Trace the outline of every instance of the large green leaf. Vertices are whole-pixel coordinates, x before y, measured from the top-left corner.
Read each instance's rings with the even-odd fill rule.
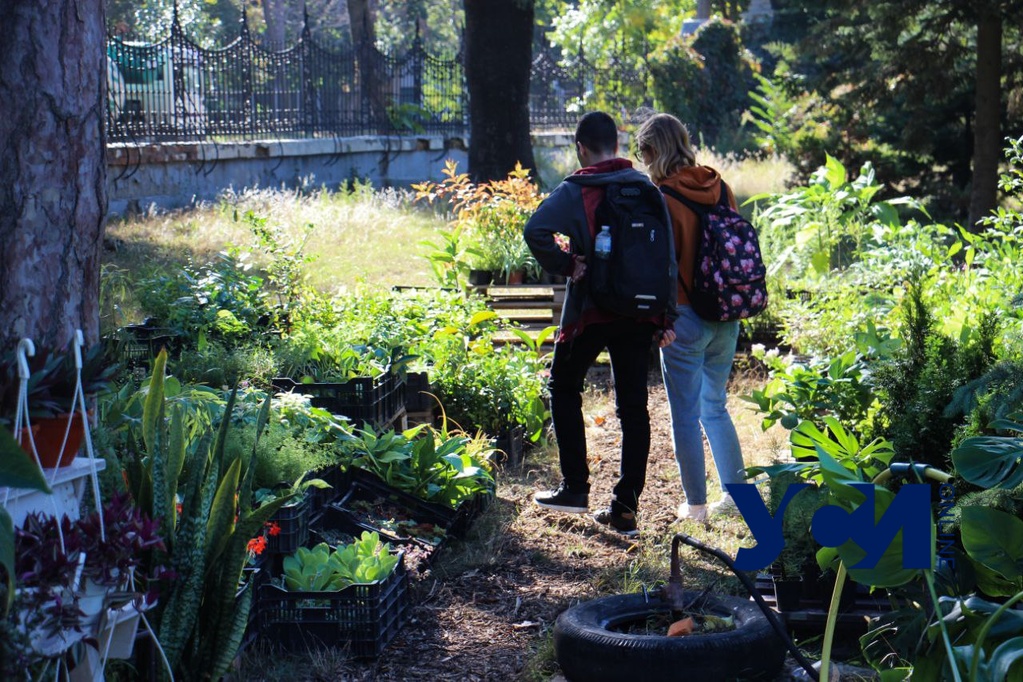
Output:
[[[858,583],[879,587],[894,587],[905,584],[919,577],[920,569],[908,569],[903,567],[903,530],[899,530],[874,567],[858,569],[849,568],[849,576]],[[874,485],[874,520],[875,524],[882,519],[895,497],[894,493],[880,486]],[[851,540],[837,548],[838,553],[846,567],[854,566],[866,556],[866,552]],[[862,493],[849,486],[833,481],[828,484],[831,494],[836,495],[836,487],[852,491],[840,499],[844,508],[851,509],[857,507],[859,503],[849,504],[848,500],[857,495],[860,501],[864,500]],[[931,525],[930,550],[933,556],[935,544],[935,526]]]
[[[150,452],[154,451],[157,431],[161,426],[164,410],[164,378],[167,359],[166,349],[160,351],[154,363],[153,370],[143,408],[142,427],[143,439],[146,449]]]
[[[220,555],[228,545],[237,513],[237,507],[235,497],[239,483],[241,463],[240,459],[235,459],[221,480],[214,498],[208,522],[207,536],[212,540],[207,547],[207,566],[214,566]]]
[[[968,482],[987,488],[1013,488],[1023,482],[1023,465],[1020,460],[1023,456],[1023,439],[1015,437],[983,436],[966,438],[952,453],[952,459],[957,472]]]
[[[186,441],[183,411],[182,407],[177,405],[172,408],[171,414],[170,429],[168,435],[168,451],[165,459],[166,467],[166,508],[164,512],[171,521],[170,526],[172,532],[176,525],[176,499],[180,478],[184,463],[186,450]]]
[[[1015,637],[1000,644],[992,653],[987,665],[987,671],[991,680],[998,682],[1009,679],[1009,673],[1014,664],[1023,659],[1023,637]],[[1016,665],[1016,676],[1010,679],[1019,680],[1020,669]]]
[[[219,680],[227,673],[230,666],[237,654],[243,640],[254,598],[252,586],[242,595],[241,601],[236,600],[236,607],[231,618],[225,618],[221,620],[220,626],[210,639],[213,646],[213,655],[211,663],[212,674],[210,679]]]
[[[1023,521],[1007,513],[994,509],[976,506],[967,506],[962,511],[961,531],[964,548],[971,558],[996,572],[1007,580],[1014,581],[1023,577]]]
[[[48,494],[51,492],[39,467],[27,454],[21,447],[7,428],[0,426],[0,487],[38,490]]]

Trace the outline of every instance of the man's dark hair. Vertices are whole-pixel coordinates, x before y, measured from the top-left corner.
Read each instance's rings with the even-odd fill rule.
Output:
[[[617,126],[612,117],[605,113],[597,111],[585,114],[578,122],[575,134],[575,142],[582,143],[587,149],[599,154],[610,154],[616,149],[618,136]]]

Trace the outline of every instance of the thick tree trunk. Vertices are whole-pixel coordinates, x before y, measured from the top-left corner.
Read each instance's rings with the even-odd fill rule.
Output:
[[[102,0],[0,0],[0,26],[4,27],[0,48],[0,353],[12,349],[20,337],[30,337],[39,345],[53,346],[68,343],[77,327],[85,332],[87,344],[98,341],[100,257],[104,217],[106,212],[104,111],[106,107],[104,6]]]
[[[275,50],[281,50],[285,48],[286,32],[286,0],[263,0],[263,13],[266,26],[265,41],[269,48]]]
[[[995,12],[981,16],[978,23],[977,42],[976,93],[974,135],[973,166],[968,224],[971,230],[980,230],[977,221],[989,214],[997,205],[998,166],[1002,149],[1001,120],[1001,76],[1002,18]]]
[[[499,3],[488,0],[464,0],[465,15],[466,77],[468,89],[471,138],[468,155],[470,175],[477,181],[503,179],[518,161],[526,168],[535,169],[530,133],[529,108],[529,94],[534,14],[534,0],[505,0]]]
[[[385,73],[382,60],[375,46],[375,14],[370,0],[348,0],[347,4],[352,38],[358,57],[364,107],[368,109],[369,121],[384,133],[389,127],[389,120],[387,108],[390,103],[386,93]]]

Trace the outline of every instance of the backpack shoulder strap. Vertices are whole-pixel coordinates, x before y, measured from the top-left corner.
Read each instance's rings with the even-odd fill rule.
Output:
[[[712,208],[714,204],[702,204],[694,201],[686,197],[679,192],[665,185],[660,185],[660,192],[680,202],[698,215],[708,212]],[[728,208],[732,207],[728,200],[728,195],[727,186],[722,180],[720,183],[721,190],[719,199],[717,203]]]
[[[659,188],[662,193],[678,201],[698,215],[704,213],[708,210],[708,206],[697,203],[686,197],[679,192],[665,185],[661,185]]]

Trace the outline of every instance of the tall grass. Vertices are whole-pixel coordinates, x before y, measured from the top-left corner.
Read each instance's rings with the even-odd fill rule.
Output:
[[[191,210],[151,214],[114,220],[106,228],[108,250],[104,253],[105,293],[114,299],[103,302],[106,314],[117,307],[115,325],[138,321],[141,312],[126,281],[139,281],[157,272],[177,269],[189,262],[202,265],[230,245],[246,248],[255,242],[244,216],[249,212],[298,236],[306,225],[313,225],[305,251],[315,259],[304,267],[311,285],[328,292],[359,284],[374,286],[409,285],[420,286],[433,284],[425,254],[430,250],[419,242],[437,238],[437,230],[445,225],[443,216],[413,204],[410,191],[389,189],[377,191],[365,184],[348,191],[319,190],[309,193],[264,189],[225,193],[217,203],[202,205]]]

